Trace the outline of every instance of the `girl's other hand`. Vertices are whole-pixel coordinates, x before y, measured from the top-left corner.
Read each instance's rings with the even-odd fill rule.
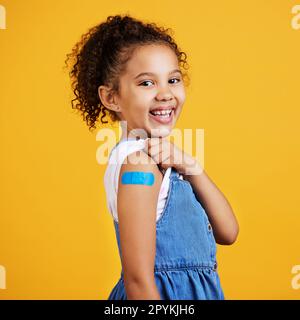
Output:
[[[174,167],[180,174],[187,175],[200,175],[203,171],[203,169],[197,160],[190,155],[184,152],[171,142],[165,137],[164,138],[158,137],[160,138],[147,138],[145,141],[145,145],[144,150],[161,168],[166,169],[170,167]]]

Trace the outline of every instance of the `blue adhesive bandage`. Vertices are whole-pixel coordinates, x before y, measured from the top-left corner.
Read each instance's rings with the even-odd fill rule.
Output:
[[[122,178],[121,180],[122,184],[134,184],[149,185],[149,186],[153,185],[154,181],[154,177],[153,173],[149,172],[142,172],[132,171],[130,172],[125,172],[122,174]]]

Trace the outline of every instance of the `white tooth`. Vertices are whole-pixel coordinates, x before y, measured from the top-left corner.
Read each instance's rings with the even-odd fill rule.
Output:
[[[153,113],[157,115],[168,115],[173,111],[171,110],[163,110],[161,111],[154,111]]]

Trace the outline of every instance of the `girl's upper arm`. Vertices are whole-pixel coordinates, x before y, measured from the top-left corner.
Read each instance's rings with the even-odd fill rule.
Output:
[[[141,282],[146,283],[153,280],[156,245],[156,215],[159,192],[162,181],[162,174],[159,170],[157,164],[143,151],[129,154],[126,162],[122,164],[119,176],[117,202],[120,237],[120,241],[122,256],[122,264],[125,282],[130,281]],[[133,171],[153,174],[154,180],[153,185],[145,184],[122,184],[122,177],[123,173]]]

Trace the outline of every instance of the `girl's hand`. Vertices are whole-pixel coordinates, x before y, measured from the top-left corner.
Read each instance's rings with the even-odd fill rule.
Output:
[[[196,159],[190,155],[184,152],[171,142],[165,138],[147,138],[145,141],[145,145],[144,150],[160,167],[166,170],[169,167],[174,167],[180,174],[187,175],[200,175],[203,171],[203,169]]]

